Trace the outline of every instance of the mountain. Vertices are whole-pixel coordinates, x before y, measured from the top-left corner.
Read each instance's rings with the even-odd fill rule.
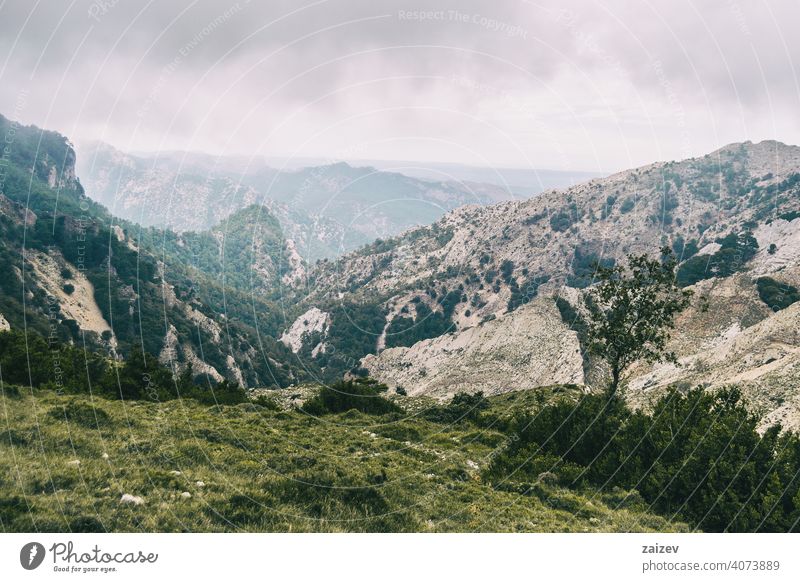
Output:
[[[190,364],[194,375],[218,382],[226,379],[244,386],[284,386],[310,377],[306,369],[291,362],[291,352],[278,339],[285,325],[276,288],[300,266],[284,239],[277,220],[261,207],[247,209],[210,232],[182,234],[146,227],[115,218],[87,196],[75,172],[76,153],[67,139],[57,133],[24,126],[0,116],[0,132],[15,137],[3,159],[2,190],[0,197],[0,266],[5,276],[0,281],[0,314],[3,329],[27,330],[60,345],[82,346],[117,360],[127,360],[137,348],[154,356],[171,369],[184,372]]]
[[[799,304],[791,301],[800,286],[800,148],[769,142],[733,144],[703,157],[677,162],[660,162],[561,190],[550,190],[531,200],[506,202],[486,207],[470,205],[452,211],[431,226],[420,227],[311,269],[301,308],[330,312],[347,302],[365,306],[377,315],[362,328],[363,354],[351,349],[347,357],[357,360],[353,367],[412,393],[445,397],[462,390],[494,393],[566,381],[591,387],[599,385],[604,370],[578,347],[581,342],[579,320],[582,290],[591,284],[595,260],[608,265],[623,261],[627,254],[656,253],[661,246],[670,245],[680,258],[679,280],[703,300],[682,316],[673,341],[685,366],[639,366],[631,382],[630,399],[642,403],[665,386],[677,383],[703,383],[713,387],[737,381],[758,402],[764,416],[796,426],[800,420],[797,384]],[[313,343],[316,360],[325,360],[326,341],[334,346],[348,330],[337,330],[335,321],[322,333],[309,334],[309,341],[293,348],[300,353]]]
[[[33,127],[24,128],[2,118],[4,132],[14,128],[16,143],[4,160],[3,193],[0,199],[0,262],[9,276],[0,283],[0,325],[107,351],[111,357],[126,359],[137,344],[172,368],[218,382],[227,379],[246,386],[277,387],[368,374],[399,391],[445,399],[459,391],[493,394],[554,384],[571,384],[591,391],[603,385],[604,366],[586,353],[582,320],[584,290],[593,283],[593,265],[623,263],[627,254],[656,253],[663,245],[672,247],[680,259],[678,281],[695,292],[695,302],[678,320],[671,347],[679,355],[679,365],[637,365],[629,378],[627,396],[633,405],[646,407],[668,387],[739,385],[764,422],[800,426],[800,395],[796,381],[800,358],[800,148],[775,142],[732,144],[706,156],[677,162],[660,162],[519,201],[459,206],[428,225],[411,227],[396,236],[379,239],[337,258],[307,263],[277,208],[288,208],[290,193],[311,182],[308,199],[318,206],[332,192],[345,191],[347,203],[329,205],[342,213],[355,202],[366,205],[377,188],[384,203],[416,183],[403,176],[341,165],[274,174],[272,208],[243,196],[235,199],[240,208],[209,228],[175,231],[118,219],[88,197],[75,173],[75,152],[65,137]],[[164,188],[164,176],[177,176],[175,162],[166,159],[153,188]],[[351,230],[366,236],[368,221],[361,216]],[[185,197],[180,208],[187,217],[198,204]],[[269,169],[247,175],[254,183],[268,179]],[[382,210],[384,218],[397,226],[406,218]],[[311,221],[305,232],[319,240],[320,230]],[[187,166],[204,168],[209,160],[199,156]],[[456,204],[458,189],[441,195]]]
[[[264,205],[278,219],[287,238],[292,240],[299,254],[310,264],[320,258],[332,258],[380,238],[396,235],[409,228],[435,221],[448,211],[468,203],[486,204],[513,196],[503,188],[486,184],[423,180],[367,167],[354,168],[344,162],[279,172],[260,161],[175,152],[137,155],[125,154],[104,143],[94,143],[82,148],[78,170],[89,195],[119,216],[146,226],[156,226],[181,232],[207,230],[237,211],[254,204]]]
[[[451,163],[440,163],[405,161],[359,160],[353,163],[365,165],[388,171],[396,171],[405,175],[425,180],[448,180],[469,183],[481,183],[496,184],[520,198],[529,198],[545,190],[556,188],[564,188],[599,177],[599,173],[593,172],[543,169],[535,168],[482,167]],[[509,199],[507,195],[495,202]]]

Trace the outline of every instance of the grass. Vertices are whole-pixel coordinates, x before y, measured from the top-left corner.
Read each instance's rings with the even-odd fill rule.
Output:
[[[519,491],[494,489],[480,474],[506,438],[502,433],[465,423],[452,427],[419,419],[415,412],[428,403],[408,397],[397,400],[407,412],[374,417],[353,410],[316,419],[296,409],[287,410],[263,397],[258,404],[210,407],[189,400],[160,403],[115,401],[5,386],[0,401],[0,531],[127,531],[131,532],[232,531],[328,532],[401,531],[461,532],[480,531],[534,532],[635,531],[687,531],[687,527],[647,512],[625,492],[576,491],[541,482]],[[532,393],[494,398],[488,412],[498,419],[532,403]],[[124,493],[143,498],[140,505],[119,502]]]

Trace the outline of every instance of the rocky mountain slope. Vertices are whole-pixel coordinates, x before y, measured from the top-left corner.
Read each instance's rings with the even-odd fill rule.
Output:
[[[680,319],[672,341],[681,365],[638,366],[630,376],[628,398],[643,407],[669,386],[739,384],[765,420],[798,427],[798,305],[800,282],[800,148],[773,142],[734,144],[703,157],[677,162],[661,162],[525,200],[457,207],[429,225],[377,240],[337,259],[307,264],[282,216],[241,196],[241,208],[211,228],[177,232],[118,220],[86,196],[76,176],[74,150],[63,136],[15,125],[17,141],[7,158],[0,207],[0,265],[9,276],[0,281],[0,326],[28,329],[69,342],[85,341],[123,359],[138,344],[180,372],[190,364],[195,374],[216,381],[227,379],[249,386],[271,387],[338,379],[344,374],[371,374],[397,390],[445,398],[458,391],[497,393],[559,383],[576,384],[589,391],[603,385],[605,370],[585,353],[580,319],[583,290],[592,284],[594,263],[614,264],[630,253],[653,253],[670,245],[681,259],[678,282],[695,290],[695,302]],[[336,190],[367,204],[372,192],[394,179],[398,189],[409,188],[407,178],[339,165],[332,174],[277,176],[287,198],[306,179],[316,185],[314,204]],[[162,176],[177,175],[167,164],[152,187],[168,198]],[[387,186],[379,200],[389,200],[399,192]],[[206,167],[208,160],[192,158],[191,168]],[[191,202],[189,197],[180,203],[188,216]]]
[[[496,392],[515,389],[524,375],[529,386],[563,382],[565,375],[590,386],[602,383],[602,371],[584,355],[567,350],[551,373],[537,375],[522,358],[537,360],[532,366],[550,366],[554,357],[547,343],[562,341],[581,307],[581,290],[591,284],[594,261],[612,264],[630,253],[656,253],[661,246],[670,245],[682,259],[679,276],[684,285],[694,285],[698,304],[682,318],[674,339],[680,355],[694,361],[710,350],[717,350],[691,374],[687,365],[676,369],[637,369],[631,387],[631,399],[639,399],[643,389],[681,382],[720,385],[734,381],[747,384],[767,414],[796,424],[797,407],[785,404],[799,391],[793,377],[798,339],[793,333],[797,304],[774,311],[761,287],[783,289],[783,296],[793,295],[800,281],[800,148],[773,142],[733,144],[701,158],[649,165],[521,202],[508,202],[488,207],[467,206],[451,212],[437,222],[320,265],[309,273],[305,305],[323,310],[344,300],[373,306],[385,316],[382,324],[362,329],[374,345],[354,367],[413,393],[429,391],[443,397],[459,390]],[[533,306],[557,304],[565,327],[558,327],[546,318],[531,319]],[[500,347],[492,354],[478,354],[472,342]],[[581,358],[587,375],[578,374]],[[327,335],[336,338],[335,323]],[[315,346],[325,340],[315,335]]]
[[[481,391],[490,396],[510,390],[522,390],[550,384],[585,384],[579,340],[576,333],[563,322],[554,302],[538,298],[517,311],[515,316],[495,319],[454,334],[445,334],[432,339],[421,340],[410,347],[394,347],[385,349],[377,355],[368,355],[362,361],[362,366],[371,374],[396,389],[401,388],[409,395],[423,394],[445,398],[457,391]]]
[[[87,196],[75,173],[75,153],[69,141],[59,134],[21,125],[0,116],[0,133],[15,137],[4,155],[0,206],[0,314],[3,329],[26,330],[46,338],[55,345],[69,343],[100,351],[109,357],[127,359],[133,350],[142,349],[180,373],[191,363],[195,375],[217,381],[227,379],[246,386],[283,386],[306,378],[304,369],[287,363],[292,352],[277,340],[283,325],[282,311],[269,293],[285,277],[294,277],[293,263],[276,219],[259,207],[259,213],[243,211],[228,226],[189,237],[157,229],[147,229],[116,219]]]

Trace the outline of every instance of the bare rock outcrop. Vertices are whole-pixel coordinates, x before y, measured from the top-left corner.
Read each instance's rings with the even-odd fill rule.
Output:
[[[411,395],[424,394],[444,399],[460,391],[473,392],[482,391],[488,395],[515,390],[524,390],[557,383],[584,384],[582,357],[577,335],[565,326],[551,298],[541,297],[507,315],[458,332],[419,342],[410,347],[389,348],[376,355],[367,355],[360,364],[368,370],[371,376],[392,387],[402,386]]]

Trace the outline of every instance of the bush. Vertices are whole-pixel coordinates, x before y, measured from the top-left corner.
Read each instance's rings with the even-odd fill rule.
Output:
[[[163,401],[179,398],[192,398],[206,404],[236,404],[247,401],[247,394],[235,383],[224,381],[210,388],[196,385],[190,367],[177,378],[153,356],[134,347],[127,360],[121,363],[110,360],[101,354],[83,350],[68,344],[48,343],[38,334],[11,330],[0,332],[0,368],[3,372],[3,382],[54,390],[65,393],[86,393],[90,386],[94,393],[109,398],[119,398],[127,400],[142,400]],[[94,412],[90,411],[90,417],[86,416],[86,411],[74,410],[75,422],[94,421]]]
[[[453,326],[451,315],[456,304],[455,299],[461,297],[452,291],[441,296],[440,303],[443,309],[433,311],[427,304],[420,302],[416,304],[416,318],[400,316],[393,319],[386,330],[386,347],[393,347],[410,346],[422,340],[437,337],[451,330]]]
[[[683,263],[678,270],[677,275],[678,283],[682,286],[692,285],[702,280],[714,277],[726,277],[744,269],[747,262],[754,257],[758,249],[758,244],[754,236],[749,232],[733,233],[717,241],[721,246],[717,252],[711,255],[695,256]]]
[[[275,399],[263,394],[261,394],[252,400],[253,403],[265,409],[275,411],[280,411],[281,409],[280,405],[276,401]]]
[[[583,289],[589,286],[595,282],[597,272],[599,268],[611,268],[616,264],[615,259],[608,257],[603,258],[596,254],[591,248],[578,246],[575,250],[574,257],[571,266],[572,273],[567,276],[566,283],[570,286]]]
[[[756,280],[757,290],[762,301],[774,311],[778,311],[788,307],[800,299],[800,291],[796,288],[786,283],[782,283],[771,278],[767,277],[762,277]]]
[[[443,406],[434,406],[425,410],[421,417],[434,422],[449,424],[465,421],[478,422],[481,412],[489,408],[489,402],[484,396],[483,392],[472,393],[460,392],[455,394],[449,403]]]
[[[634,197],[629,197],[624,200],[620,207],[620,211],[623,215],[629,212],[634,208],[636,203]]]
[[[98,519],[92,516],[79,516],[70,521],[69,526],[69,530],[74,533],[106,533],[106,529]]]
[[[573,222],[569,213],[561,211],[560,212],[553,214],[550,219],[550,224],[552,229],[556,232],[565,232],[572,226]]]
[[[112,423],[111,417],[101,408],[72,400],[70,400],[62,406],[55,406],[49,413],[52,418],[70,423],[73,423],[89,429],[110,426]]]
[[[649,506],[669,517],[687,520],[699,529],[710,531],[792,531],[800,517],[800,484],[797,475],[800,470],[800,438],[790,432],[779,436],[780,427],[772,427],[762,435],[757,431],[758,420],[744,408],[738,388],[725,388],[713,394],[698,387],[684,394],[671,390],[656,403],[651,414],[631,411],[615,399],[609,400],[603,396],[586,396],[577,403],[559,402],[544,406],[536,412],[517,416],[506,433],[516,435],[486,469],[486,476],[495,482],[532,483],[543,470],[555,473],[563,484],[566,477],[573,486],[585,482],[604,488],[635,489]]]
[[[346,381],[342,381],[330,386],[323,386],[317,395],[302,405],[302,410],[314,416],[345,412],[349,410],[355,410],[368,414],[379,415],[396,412],[402,412],[401,408],[380,394],[387,392],[388,387],[368,378]]]

